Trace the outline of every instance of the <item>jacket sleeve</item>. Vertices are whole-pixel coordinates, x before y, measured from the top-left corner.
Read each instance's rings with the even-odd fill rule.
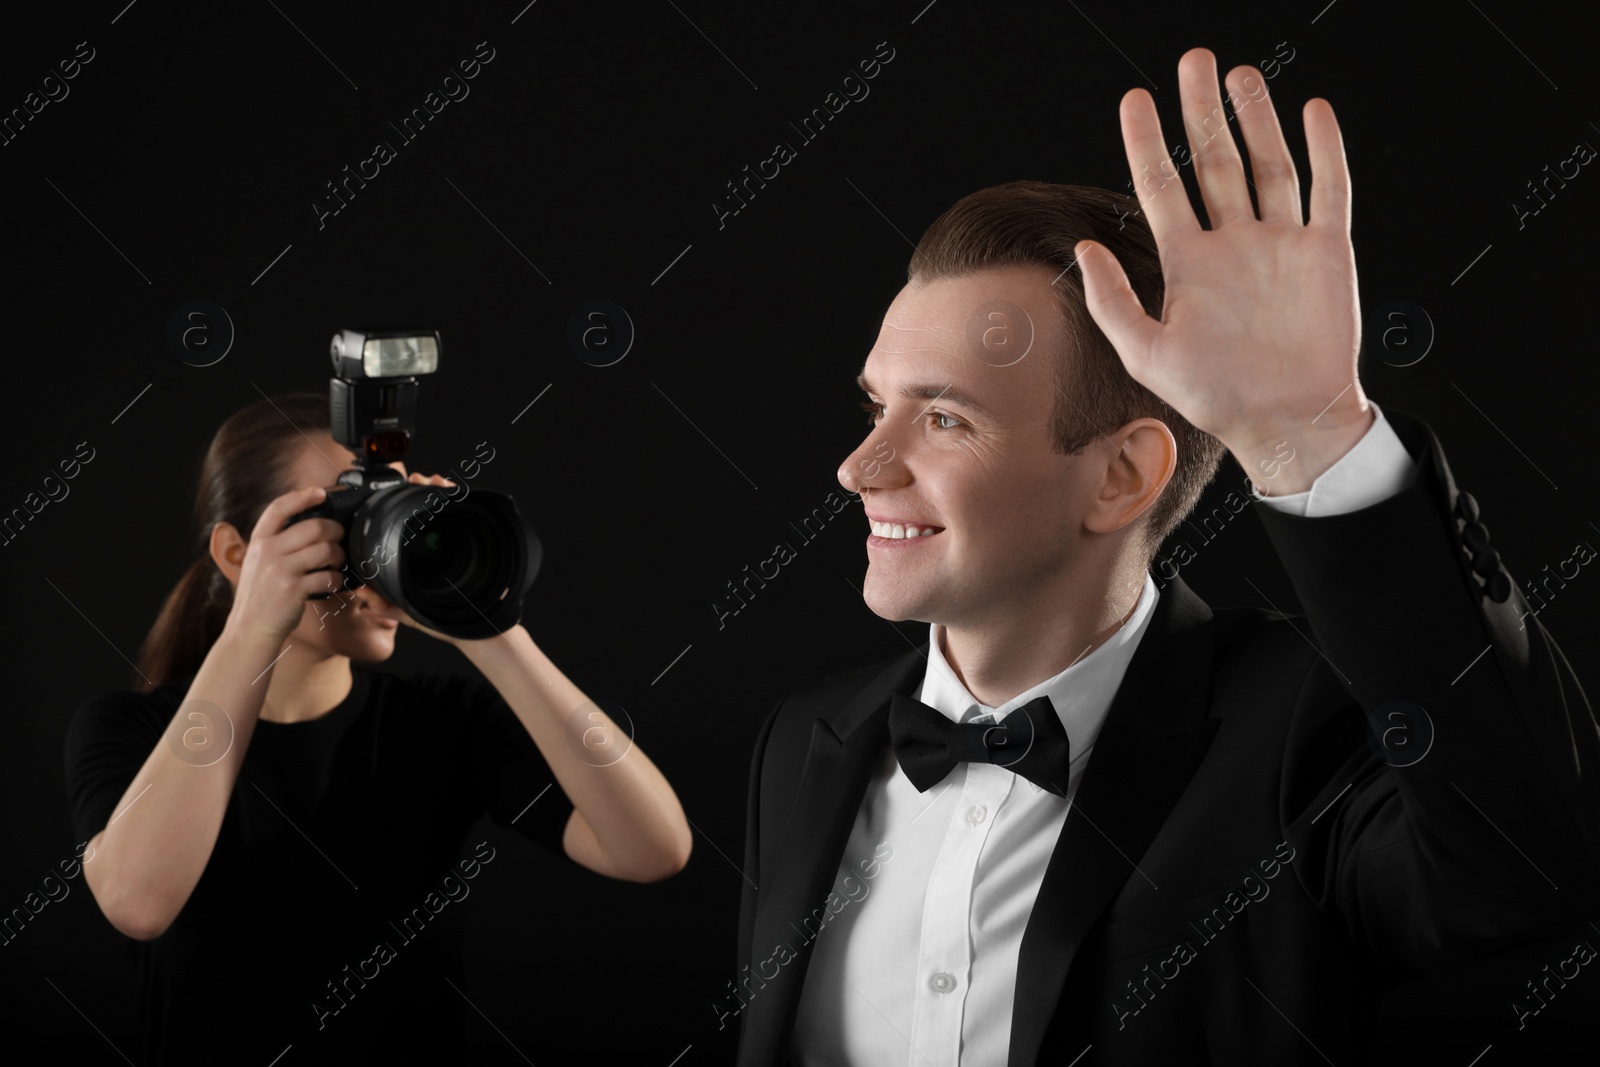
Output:
[[[1600,898],[1600,727],[1572,669],[1506,570],[1470,495],[1458,492],[1436,437],[1420,419],[1389,409],[1388,418],[1418,463],[1417,477],[1398,493],[1354,512],[1310,518],[1264,508],[1258,513],[1298,595],[1317,647],[1294,705],[1279,786],[1280,817],[1286,834],[1306,856],[1295,872],[1320,908],[1339,913],[1354,938],[1381,956],[1425,972],[1542,938],[1584,916]]]
[[[753,753],[747,799],[747,823],[745,839],[738,932],[738,958],[735,962],[734,973],[751,960],[753,935],[761,873],[760,865],[760,817],[761,771],[768,740],[782,704],[787,700],[787,696],[770,711],[758,735]]]

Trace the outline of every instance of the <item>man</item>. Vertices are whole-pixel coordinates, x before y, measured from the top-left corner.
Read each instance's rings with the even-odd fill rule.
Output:
[[[930,641],[903,656],[802,687],[779,702],[757,739],[750,787],[737,979],[715,1011],[740,1018],[739,1064],[992,1065],[1185,1062],[1346,1063],[1370,1054],[1380,978],[1427,973],[1567,929],[1600,895],[1600,730],[1570,668],[1502,567],[1470,494],[1458,492],[1437,440],[1421,420],[1370,404],[1355,377],[1360,337],[1347,170],[1332,107],[1316,98],[1304,110],[1313,181],[1304,225],[1297,176],[1264,85],[1237,67],[1226,81],[1251,160],[1252,186],[1225,123],[1211,53],[1194,48],[1179,63],[1182,103],[1210,228],[1202,230],[1170,161],[1150,96],[1134,89],[1122,101],[1123,136],[1142,211],[1102,191],[1019,182],[966,197],[925,234],[861,375],[873,429],[838,472],[871,521],[864,598],[879,616],[929,621]],[[1259,513],[1310,621],[1263,610],[1212,611],[1176,576],[1159,591],[1148,570],[1156,547],[1192,507],[1225,447],[1251,477]]]

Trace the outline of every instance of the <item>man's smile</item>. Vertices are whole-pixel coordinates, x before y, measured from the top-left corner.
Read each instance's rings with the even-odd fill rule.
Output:
[[[933,524],[913,522],[900,518],[876,518],[868,516],[871,533],[869,544],[878,541],[905,541],[921,539],[941,532],[945,528]]]

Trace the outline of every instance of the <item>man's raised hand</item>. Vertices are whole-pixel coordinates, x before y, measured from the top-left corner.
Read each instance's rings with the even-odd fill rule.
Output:
[[[1179,59],[1180,102],[1210,230],[1202,229],[1166,148],[1153,100],[1144,89],[1131,89],[1120,101],[1121,128],[1134,186],[1158,247],[1166,291],[1160,321],[1143,311],[1114,255],[1093,240],[1076,246],[1090,314],[1115,346],[1129,374],[1199,428],[1222,440],[1249,473],[1260,458],[1280,455],[1285,441],[1297,459],[1272,486],[1273,494],[1302,491],[1358,441],[1375,418],[1356,377],[1360,338],[1359,305],[1350,228],[1350,179],[1338,125],[1329,102],[1317,97],[1305,104],[1303,115],[1312,174],[1309,221],[1303,222],[1298,176],[1265,85],[1253,67],[1231,69],[1225,81],[1250,157],[1258,207],[1253,208],[1243,163],[1223,112],[1212,52],[1196,47]]]

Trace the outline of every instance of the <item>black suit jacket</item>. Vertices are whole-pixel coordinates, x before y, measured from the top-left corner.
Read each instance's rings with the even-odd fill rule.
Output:
[[[1487,543],[1471,495],[1458,493],[1437,439],[1423,421],[1386,407],[1384,413],[1421,469],[1411,488],[1357,512],[1311,519],[1256,507],[1309,619],[1255,608],[1213,611],[1179,579],[1167,584],[1112,705],[1043,878],[1020,948],[1009,1065],[1236,1062],[1353,1064],[1371,1051],[1377,1000],[1384,986],[1564,931],[1600,899],[1600,729],[1563,654],[1531,614]],[[759,735],[751,772],[736,994],[725,1005],[740,1017],[740,1067],[784,1063],[812,946],[798,934],[827,901],[871,771],[887,745],[890,696],[914,691],[926,668],[926,647],[800,688],[778,703]]]

